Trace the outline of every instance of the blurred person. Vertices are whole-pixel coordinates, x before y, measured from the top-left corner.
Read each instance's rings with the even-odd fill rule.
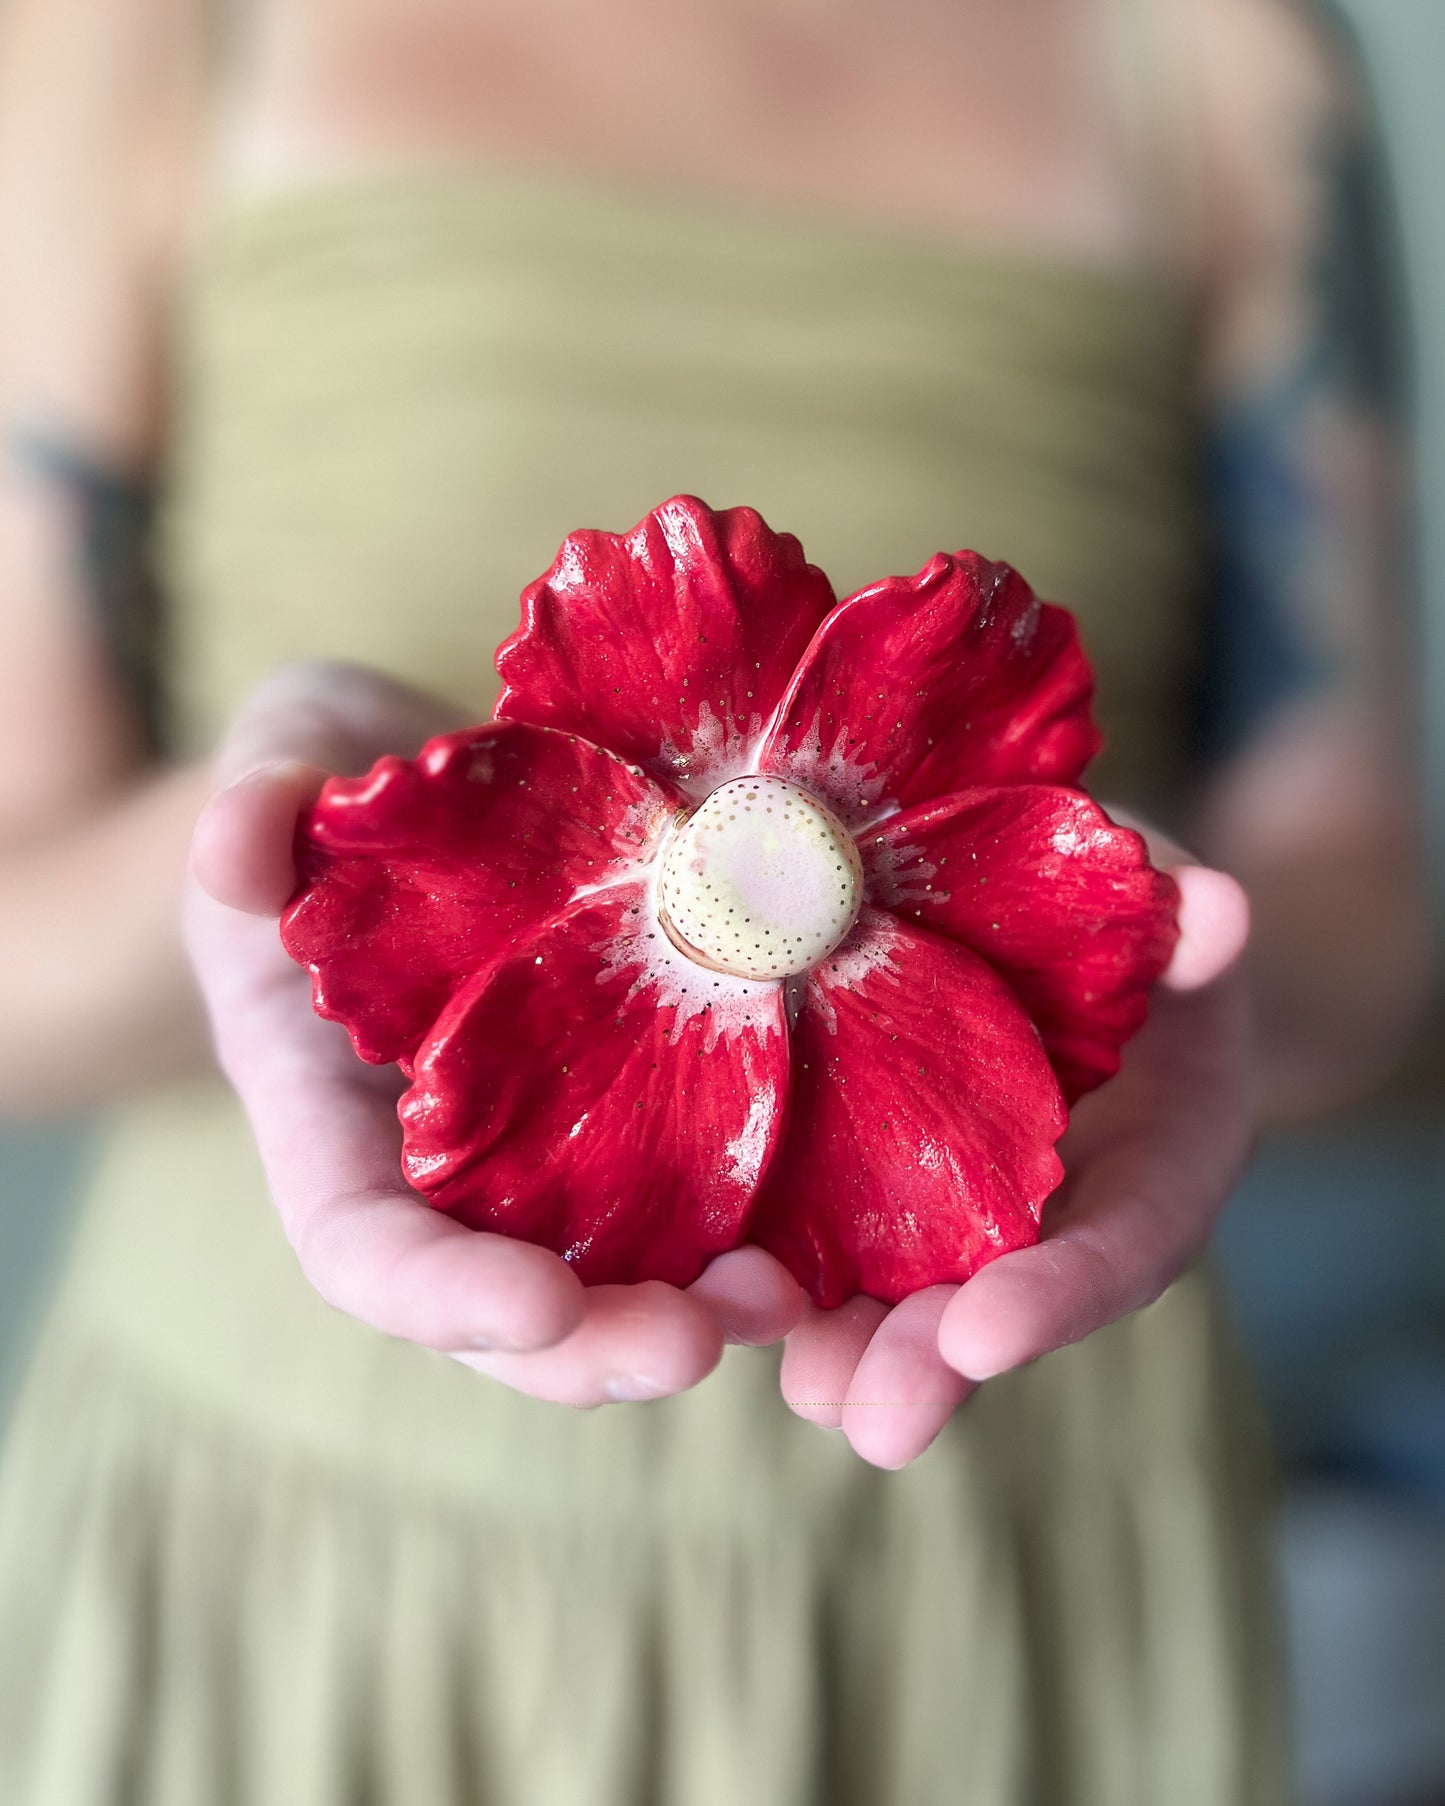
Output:
[[[115,1104],[79,1231],[13,1427],[0,1492],[0,1790],[7,1801],[586,1800],[1269,1802],[1285,1796],[1265,1540],[1268,1479],[1250,1399],[1196,1256],[1242,1162],[1256,1111],[1244,1009],[1254,994],[1266,1113],[1304,1115],[1356,1094],[1389,1065],[1425,970],[1400,657],[1400,442],[1365,102],[1342,44],[1287,0],[862,0],[839,9],[779,0],[664,8],[651,0],[263,0],[210,15],[193,0],[8,0],[0,46],[0,823],[0,1107],[21,1114]],[[1163,821],[1249,889],[1255,926],[1246,977],[1237,889],[1160,842],[1184,889],[1182,946],[1119,1078],[1076,1110],[1045,1243],[903,1303],[814,1311],[759,1249],[723,1256],[694,1287],[582,1288],[550,1254],[453,1227],[401,1191],[392,1078],[357,1063],[276,943],[295,818],[326,770],[356,770],[490,707],[490,649],[515,625],[517,592],[579,523],[623,528],[675,491],[757,507],[847,589],[964,543],[1007,558],[1080,615],[1109,742],[1096,788]],[[1230,702],[1201,734],[1189,705],[1211,639]],[[164,619],[144,559],[159,500]],[[202,994],[231,1090],[209,1072]]]

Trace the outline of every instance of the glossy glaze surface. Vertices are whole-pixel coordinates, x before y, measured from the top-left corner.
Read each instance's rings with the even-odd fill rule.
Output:
[[[891,1302],[1036,1239],[1042,1206],[1062,1173],[1054,1150],[1071,1100],[1113,1073],[1175,940],[1173,881],[1151,869],[1142,843],[1075,788],[1099,741],[1090,717],[1092,677],[1068,612],[1039,602],[1016,571],[968,553],[937,556],[917,577],[882,580],[841,603],[796,543],[746,508],[717,513],[685,496],[663,504],[627,535],[577,532],[523,598],[523,625],[497,654],[504,687],[493,723],[327,786],[301,833],[302,885],[282,924],[288,950],[313,972],[317,1010],[347,1025],[363,1058],[398,1062],[413,1082],[400,1107],[409,1183],[462,1221],[554,1246],[591,1282],[659,1278],[687,1284],[714,1254],[749,1238],[773,1249],[822,1305],[864,1291]],[[754,773],[796,787],[856,837],[862,912],[801,974],[760,977],[701,960],[659,919],[667,850],[721,788]]]

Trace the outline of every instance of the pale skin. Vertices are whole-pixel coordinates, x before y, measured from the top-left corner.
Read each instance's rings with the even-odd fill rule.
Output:
[[[1232,455],[1243,444],[1286,464],[1302,498],[1296,554],[1270,577],[1311,673],[1222,756],[1199,803],[1195,843],[1248,887],[1255,923],[1250,957],[1240,885],[1159,843],[1184,893],[1180,948],[1119,1078],[1078,1108],[1063,1147],[1067,1176],[1039,1247],[1002,1258],[963,1288],[931,1288],[889,1311],[870,1300],[821,1314],[759,1249],[725,1255],[692,1287],[584,1288],[549,1252],[458,1229],[400,1185],[395,1075],[357,1062],[340,1031],[311,1015],[304,975],[281,954],[273,920],[292,888],[291,829],[327,770],[355,770],[453,723],[443,705],[342,666],[281,672],[244,709],[210,767],[159,771],[145,765],[133,714],[98,645],[75,559],[75,501],[12,457],[0,479],[0,1107],[19,1114],[85,1105],[204,1058],[203,994],[219,1059],[250,1111],[278,1210],[306,1276],[331,1303],[385,1330],[446,1351],[520,1391],[581,1406],[684,1390],[711,1371],[725,1341],[787,1341],[782,1390],[799,1414],[842,1430],[864,1459],[894,1468],[917,1456],[975,1384],[1082,1336],[1155,1298],[1199,1251],[1244,1159],[1259,1109],[1304,1115],[1364,1089],[1388,1065],[1425,983],[1425,939],[1391,658],[1399,447],[1389,408],[1338,345],[1318,354],[1331,182],[1313,147],[1358,130],[1349,69],[1278,0],[1218,0],[1182,8],[1197,209],[1177,243],[1154,233],[1131,183],[1109,83],[1092,54],[1099,20],[1090,0],[1048,0],[1038,6],[862,3],[846,12],[778,1],[683,9],[625,0],[613,8],[297,0],[244,13],[219,143],[198,133],[199,42],[190,0],[10,0],[0,44],[0,409],[9,433],[38,421],[122,471],[144,470],[166,443],[165,300],[197,211],[222,199],[408,158],[511,153],[918,221],[1070,256],[1165,258],[1200,298],[1203,410]],[[703,103],[694,84],[636,79],[701,66],[711,72]],[[1246,1027],[1252,993],[1263,1019],[1258,1081]],[[963,66],[973,105],[944,105]]]

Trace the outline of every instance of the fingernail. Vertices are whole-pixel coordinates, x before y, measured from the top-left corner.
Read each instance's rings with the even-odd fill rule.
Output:
[[[496,1335],[486,1336],[476,1336],[471,1341],[470,1346],[475,1352],[490,1353],[521,1353],[535,1350],[536,1344]]]
[[[605,1382],[604,1390],[609,1398],[617,1402],[639,1402],[663,1396],[668,1388],[654,1380],[642,1375],[614,1375]]]
[[[804,1399],[793,1399],[785,1397],[784,1402],[790,1410],[802,1420],[822,1429],[833,1431],[841,1430],[841,1420],[836,1422],[828,1421],[812,1415],[815,1411],[825,1409],[830,1410],[838,1408],[836,1404],[830,1406],[824,1402]]]
[[[317,792],[330,774],[317,765],[294,757],[270,756],[239,763],[231,769],[219,768],[216,774],[217,793],[258,785],[297,789],[312,793]]]
[[[218,787],[223,790],[236,788],[253,782],[274,781],[301,768],[298,761],[275,757],[266,757],[243,763],[230,770],[222,769],[218,772]]]

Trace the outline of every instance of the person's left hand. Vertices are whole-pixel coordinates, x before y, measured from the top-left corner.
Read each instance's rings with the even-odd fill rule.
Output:
[[[843,1432],[861,1457],[886,1469],[905,1466],[929,1447],[955,1409],[983,1382],[1072,1342],[1155,1300],[1199,1254],[1248,1157],[1254,1122],[1252,1055],[1248,1000],[1240,960],[1248,932],[1248,907],[1241,887],[1222,873],[1187,863],[1181,851],[1149,836],[1153,861],[1171,871],[1181,890],[1180,940],[1152,1001],[1150,1020],[1126,1050],[1119,1075],[1076,1105],[1060,1149],[1066,1178],[1045,1207],[1043,1240],[1000,1257],[962,1286],[940,1285],[920,1291],[892,1308],[864,1295],[833,1311],[810,1307],[787,1341],[782,1373],[783,1396],[800,1417]]]
[[[247,1110],[280,1221],[306,1278],[332,1305],[392,1335],[437,1349],[525,1394],[578,1406],[666,1396],[697,1384],[716,1365],[725,1342],[777,1342],[798,1319],[803,1295],[782,1266],[760,1247],[737,1248],[719,1256],[685,1290],[658,1282],[585,1288],[559,1255],[513,1238],[472,1230],[433,1209],[404,1183],[396,1105],[404,1083],[397,1068],[368,1065],[355,1055],[344,1029],[313,1014],[309,975],[284,952],[276,919],[298,883],[293,853],[297,819],[331,772],[363,772],[384,752],[411,754],[430,736],[458,725],[441,704],[361,667],[309,663],[282,669],[259,686],[239,713],[217,757],[218,789],[197,825],[184,913],[188,949],[210,1014],[217,1055]]]

